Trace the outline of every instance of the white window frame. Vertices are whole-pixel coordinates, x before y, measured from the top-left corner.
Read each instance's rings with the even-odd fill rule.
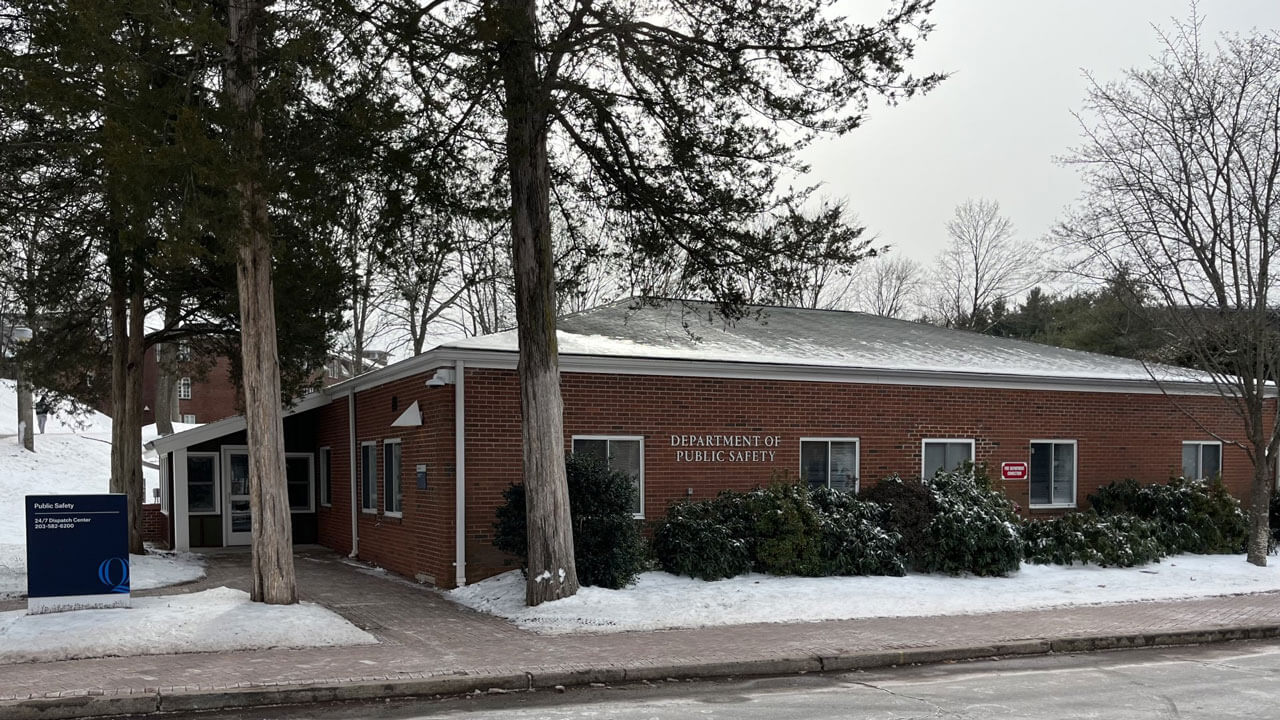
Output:
[[[634,519],[644,519],[645,499],[645,439],[643,435],[572,435],[569,449],[573,451],[574,443],[578,440],[631,441],[638,441],[640,453],[640,475],[637,482],[638,500],[640,511],[632,514]],[[606,444],[606,465],[608,462],[609,448]]]
[[[1217,446],[1219,454],[1219,465],[1218,476],[1221,477],[1223,473],[1225,464],[1225,459],[1222,448],[1223,444],[1220,440],[1194,440],[1190,441],[1182,441],[1181,446],[1194,445],[1199,446],[1198,464],[1202,473],[1203,471],[1203,446]],[[1209,478],[1200,477],[1187,479],[1208,480]],[[1179,458],[1179,465],[1181,465],[1181,455]]]
[[[182,414],[180,422],[187,424],[196,424],[196,414]]]
[[[177,384],[177,396],[179,400],[188,400],[192,399],[192,381],[191,377],[181,377]]]
[[[1078,501],[1078,481],[1079,449],[1077,440],[1071,439],[1061,439],[1042,438],[1028,440],[1028,470],[1027,474],[1028,490],[1028,509],[1072,509],[1077,507]],[[1072,493],[1073,501],[1069,503],[1063,503],[1033,504],[1030,499],[1031,495],[1030,482],[1030,458],[1031,444],[1069,444],[1074,446],[1073,453],[1074,460],[1072,470]],[[1049,495],[1052,500],[1052,487]]]
[[[190,511],[190,495],[189,488],[190,480],[189,467],[187,474],[188,490],[187,494],[188,501],[187,514],[191,516],[213,516],[220,515],[222,506],[221,461],[221,453],[216,451],[208,452],[199,452],[187,451],[186,456],[188,461],[193,457],[212,457],[214,461],[213,466],[214,475],[213,482],[213,501],[214,509],[210,511]]]
[[[404,487],[403,474],[404,459],[403,446],[401,438],[390,438],[382,440],[382,455],[383,467],[382,472],[383,506],[383,514],[388,517],[403,517],[403,505]],[[394,445],[399,447],[400,453],[397,483],[400,485],[401,505],[399,510],[392,510],[388,507],[391,496],[389,484],[390,477],[388,473],[387,458],[388,447]]]
[[[925,450],[928,443],[967,444],[970,446],[970,463],[976,463],[976,440],[973,438],[922,438],[921,443],[921,478],[926,481],[931,478],[925,476],[925,469],[926,455]]]
[[[286,460],[291,459],[306,459],[308,466],[308,479],[307,483],[308,491],[308,503],[306,508],[294,508],[290,504],[290,512],[300,514],[311,513],[315,512],[316,501],[315,468],[315,456],[311,453],[285,452]],[[288,480],[286,471],[286,498],[287,496]]]
[[[330,446],[323,446],[318,449],[316,470],[319,480],[319,491],[318,504],[322,507],[332,507],[331,471],[332,461],[332,450]],[[326,496],[329,498],[328,502],[324,501]]]
[[[188,342],[178,342],[176,345],[175,355],[178,362],[189,362],[191,359],[191,348]]]
[[[831,454],[830,443],[835,442],[855,443],[855,465],[854,469],[855,479],[855,486],[847,492],[855,494],[860,491],[860,465],[861,443],[859,437],[800,437],[798,446],[800,458],[800,476],[803,481],[808,482],[803,465],[803,444],[807,442],[827,442],[827,471],[826,488],[831,489]]]
[[[377,463],[378,457],[377,452],[377,441],[362,441],[360,447],[359,469],[360,495],[361,514],[377,514],[377,486],[378,482]],[[372,496],[373,506],[369,507],[365,505],[364,489],[367,479],[365,475],[364,456],[366,447],[373,447],[373,491]]]

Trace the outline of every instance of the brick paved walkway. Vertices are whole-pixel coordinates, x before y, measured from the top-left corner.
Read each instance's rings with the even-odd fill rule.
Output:
[[[108,695],[326,683],[415,679],[444,675],[516,672],[735,661],[805,656],[832,656],[850,652],[983,645],[1049,637],[1198,631],[1247,626],[1280,626],[1280,593],[1270,593],[1174,602],[1160,602],[945,617],[877,619],[794,624],[762,624],[691,630],[623,633],[599,636],[541,636],[521,630],[501,620],[456,606],[430,590],[355,566],[325,549],[303,549],[296,562],[302,599],[324,604],[379,638],[379,645],[337,649],[277,650],[93,659],[0,667],[0,700],[77,695]],[[247,587],[247,553],[220,553],[209,556],[208,578],[200,583],[139,594],[187,592],[220,585]],[[5,602],[0,609],[10,609],[22,603]]]

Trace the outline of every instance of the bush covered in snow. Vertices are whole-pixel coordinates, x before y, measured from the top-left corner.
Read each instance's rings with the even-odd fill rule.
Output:
[[[1011,503],[1003,493],[994,488],[982,467],[968,464],[958,470],[938,473],[926,483],[938,505],[923,540],[921,562],[923,571],[953,574],[970,573],[981,576],[1005,575],[1018,569],[1022,558],[1022,543],[1019,530],[1019,522]]]
[[[881,524],[885,531],[899,536],[899,551],[910,569],[917,571],[925,571],[924,547],[929,541],[929,527],[938,508],[938,503],[933,491],[920,480],[904,480],[895,475],[884,478],[875,485],[860,492],[859,497],[882,508],[883,514]]]
[[[576,573],[581,584],[616,589],[630,585],[648,562],[644,543],[632,514],[632,504],[635,488],[631,478],[623,473],[610,470],[596,458],[583,455],[569,455],[566,460],[568,492],[573,533]],[[527,527],[524,485],[513,484],[503,492],[504,504],[498,508],[494,544],[499,549],[517,556],[527,567]]]
[[[1068,513],[1060,517],[1025,522],[1022,529],[1025,558],[1030,563],[1070,565],[1075,563],[1092,564],[1104,567],[1131,567],[1157,561],[1175,552],[1162,542],[1162,526],[1156,521],[1144,520],[1128,514],[1101,516],[1092,511]]]
[[[746,529],[741,517],[728,506],[736,503],[736,493],[723,493],[715,499],[697,502],[680,502],[669,507],[666,517],[656,528],[653,539],[653,552],[662,569],[672,574],[683,575],[710,581],[728,578],[749,572],[752,567],[752,551],[746,540]]]
[[[1130,514],[1159,524],[1162,543],[1176,553],[1184,552],[1202,554],[1232,554],[1244,551],[1248,535],[1248,521],[1238,501],[1229,494],[1219,479],[1209,481],[1180,478],[1171,478],[1168,483],[1140,485],[1131,478],[1112,483],[1087,496],[1091,506],[1101,517]]]
[[[730,577],[752,570],[768,574],[811,576],[867,574],[903,575],[905,566],[896,548],[899,537],[880,528],[881,510],[877,506],[826,488],[812,491],[804,484],[780,482],[745,493],[725,491],[712,500],[674,504],[655,530],[653,548],[660,565],[669,572],[710,580]]]

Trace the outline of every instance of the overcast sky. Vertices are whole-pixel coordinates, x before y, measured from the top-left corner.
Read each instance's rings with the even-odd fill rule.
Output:
[[[1146,65],[1162,46],[1152,25],[1169,28],[1173,17],[1188,17],[1188,3],[1165,0],[938,0],[931,18],[937,28],[918,49],[912,72],[942,71],[952,74],[935,91],[892,108],[874,108],[868,123],[844,137],[820,141],[805,154],[816,179],[825,183],[825,194],[846,200],[865,226],[900,253],[930,264],[945,240],[945,225],[956,205],[971,197],[995,199],[1014,223],[1019,237],[1031,241],[1044,235],[1080,191],[1074,171],[1053,161],[1077,143],[1080,128],[1070,112],[1080,108],[1086,89],[1085,70],[1101,80],[1118,78],[1124,69]],[[1199,7],[1208,37],[1217,37],[1222,31],[1275,30],[1280,27],[1280,0],[1201,0]]]

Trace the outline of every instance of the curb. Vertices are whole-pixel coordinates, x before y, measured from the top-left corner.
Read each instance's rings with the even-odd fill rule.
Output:
[[[1280,637],[1280,625],[1263,625],[1172,632],[1034,639],[978,646],[935,647],[855,652],[827,656],[821,655],[627,666],[534,668],[518,672],[439,675],[415,679],[262,686],[216,690],[153,690],[125,695],[84,694],[0,701],[0,716],[8,720],[60,720],[108,716],[220,710],[266,706],[478,693],[494,690],[512,691],[660,680],[668,678],[699,679],[725,677],[768,676],[858,670],[1003,657],[1189,645]]]

